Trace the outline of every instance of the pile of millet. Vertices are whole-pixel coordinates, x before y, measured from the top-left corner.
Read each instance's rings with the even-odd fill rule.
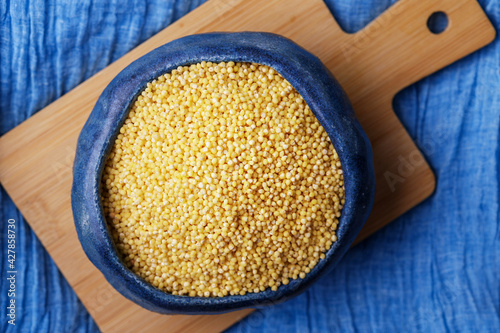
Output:
[[[202,62],[178,68],[151,81],[135,101],[116,139],[103,172],[101,190],[103,209],[115,243],[124,263],[135,273],[159,289],[175,295],[218,297],[260,292],[270,287],[273,291],[293,279],[304,278],[337,239],[336,231],[344,200],[343,174],[338,156],[327,134],[298,92],[272,68],[254,63]]]

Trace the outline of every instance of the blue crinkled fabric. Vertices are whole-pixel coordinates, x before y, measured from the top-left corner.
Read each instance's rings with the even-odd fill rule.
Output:
[[[500,42],[498,37],[492,44],[407,88],[396,96],[394,103],[395,110],[412,137],[424,152],[437,177],[437,189],[430,198],[351,250],[332,273],[324,277],[304,294],[285,303],[258,311],[231,327],[227,332],[324,332],[331,331],[366,332],[500,332]],[[168,1],[100,0],[10,0],[0,2],[0,134],[4,134],[142,42],[205,1],[185,0]],[[0,332],[98,332],[98,328],[2,187],[0,217],[0,265],[2,273],[0,305],[1,311]],[[326,0],[327,4],[342,27],[351,33],[359,30],[392,4],[392,0]],[[16,326],[7,324],[7,219],[16,219],[17,312]],[[500,27],[500,0],[480,0],[481,4],[498,31]]]

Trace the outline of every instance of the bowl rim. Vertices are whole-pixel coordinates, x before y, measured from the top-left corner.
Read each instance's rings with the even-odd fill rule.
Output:
[[[201,314],[219,313],[251,307],[257,307],[282,302],[302,292],[321,276],[330,270],[343,256],[363,226],[372,208],[375,188],[375,180],[370,142],[356,118],[346,94],[330,72],[318,58],[288,39],[277,34],[260,32],[245,32],[231,33],[223,32],[192,35],[178,39],[159,47],[136,60],[120,72],[103,91],[79,136],[73,170],[73,181],[71,197],[75,225],[80,242],[90,261],[100,270],[111,285],[127,298],[152,311],[163,313]],[[122,263],[110,234],[102,209],[100,193],[100,180],[105,163],[119,131],[129,112],[131,105],[147,83],[161,75],[181,66],[198,63],[202,61],[221,62],[254,62],[272,67],[286,79],[300,93],[331,139],[341,162],[344,175],[345,201],[337,230],[337,240],[305,278],[293,280],[272,292],[269,288],[262,292],[220,297],[196,297],[173,295],[158,289],[135,274]]]

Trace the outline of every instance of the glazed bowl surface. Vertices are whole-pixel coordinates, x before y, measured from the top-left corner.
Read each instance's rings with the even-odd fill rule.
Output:
[[[204,314],[219,313],[251,307],[259,307],[282,302],[302,292],[321,276],[330,271],[347,251],[367,219],[373,203],[375,181],[370,142],[356,118],[346,94],[330,72],[319,59],[290,40],[275,34],[256,32],[212,33],[187,36],[164,45],[152,51],[135,61],[119,73],[103,91],[79,136],[73,171],[72,206],[76,230],[83,249],[90,260],[102,273],[110,284],[124,296],[147,309],[161,313]],[[300,93],[329,136],[338,154],[344,174],[345,200],[337,231],[337,240],[326,253],[325,257],[302,279],[290,280],[290,284],[280,286],[276,292],[268,289],[262,292],[222,297],[194,297],[173,295],[157,289],[135,274],[123,264],[111,237],[104,215],[100,195],[100,182],[103,169],[116,137],[135,99],[151,80],[180,66],[203,62],[253,62],[272,67]]]

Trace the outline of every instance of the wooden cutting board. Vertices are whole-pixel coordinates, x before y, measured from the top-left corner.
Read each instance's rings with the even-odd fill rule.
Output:
[[[167,316],[150,312],[125,299],[109,285],[98,270],[89,262],[81,248],[74,228],[70,203],[71,171],[78,135],[100,93],[116,74],[134,60],[155,48],[174,39],[190,34],[213,31],[263,31],[274,32],[290,38],[320,58],[335,75],[350,97],[357,115],[373,146],[377,181],[377,190],[374,208],[370,218],[356,241],[360,241],[419,203],[433,192],[435,182],[433,174],[425,160],[393,112],[391,103],[395,94],[406,86],[484,46],[494,39],[495,32],[476,0],[401,0],[361,31],[351,34],[343,33],[322,0],[211,0],[133,50],[5,135],[0,140],[0,180],[102,331],[107,332],[159,332],[194,331],[213,332],[225,329],[251,312],[246,310],[221,315],[205,316]],[[445,12],[449,20],[448,28],[440,34],[433,34],[428,30],[427,21],[431,14],[438,11]]]

